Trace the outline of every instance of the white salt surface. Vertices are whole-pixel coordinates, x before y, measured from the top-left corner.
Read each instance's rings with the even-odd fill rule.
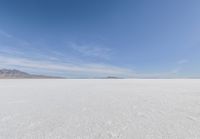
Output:
[[[52,79],[30,80],[20,79],[22,80],[0,80],[0,139],[200,139],[200,80],[184,79],[180,80],[166,79],[145,80],[141,79],[135,80],[124,79],[110,80],[101,80],[85,79],[81,80],[61,79],[56,80]]]

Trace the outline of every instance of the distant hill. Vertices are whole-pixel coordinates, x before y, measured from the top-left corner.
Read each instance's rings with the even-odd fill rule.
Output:
[[[29,79],[27,78],[37,79],[41,79],[45,78],[43,79],[48,78],[46,79],[53,78],[63,78],[61,77],[56,77],[52,76],[40,75],[31,74],[18,70],[14,69],[10,70],[12,69],[0,69],[0,79],[22,79],[26,78]]]
[[[122,77],[112,76],[107,76],[106,79],[124,79]]]

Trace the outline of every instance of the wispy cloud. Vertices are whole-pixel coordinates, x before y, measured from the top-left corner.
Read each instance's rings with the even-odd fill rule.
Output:
[[[179,67],[177,67],[173,69],[169,72],[172,74],[178,74],[181,70],[183,68]]]
[[[71,55],[64,50],[64,51],[59,50],[59,51],[44,49],[39,49],[32,44],[27,42],[26,40],[20,39],[10,34],[0,30],[0,36],[4,36],[4,38],[9,40],[11,40],[7,42],[13,42],[6,45],[2,45],[0,40],[0,68],[11,68],[24,69],[28,72],[32,72],[40,74],[46,74],[50,73],[52,75],[57,75],[57,73],[64,76],[69,77],[72,75],[78,77],[98,77],[113,76],[122,77],[145,78],[161,78],[176,77],[181,72],[184,67],[190,61],[187,59],[182,59],[175,61],[175,68],[164,73],[156,72],[158,73],[151,73],[147,74],[139,73],[130,69],[110,64],[106,64],[112,56],[113,50],[108,47],[101,46],[88,44],[80,45],[73,43],[68,44],[70,49],[77,53],[77,55]],[[96,63],[91,62],[93,58],[96,59],[100,59],[94,62]],[[88,59],[83,58],[87,57]]]
[[[94,45],[90,44],[79,45],[75,43],[70,43],[69,45],[72,49],[76,51],[80,54],[85,55],[83,56],[94,57],[105,59],[109,59],[112,51],[111,50],[111,49],[107,47]]]
[[[30,45],[31,44],[27,41],[23,39],[19,38],[12,34],[1,29],[0,30],[0,45],[2,42],[6,42],[7,44],[6,46],[10,45],[8,46],[13,47],[17,47],[15,46],[20,47],[26,47]]]
[[[22,39],[18,39],[18,38],[12,35],[0,30],[0,35],[7,37],[9,43],[6,45],[0,45],[0,68],[13,68],[26,69],[26,71],[35,71],[35,73],[42,71],[46,71],[46,73],[62,73],[67,76],[71,74],[84,76],[84,75],[96,77],[103,77],[112,75],[115,76],[126,77],[135,73],[132,70],[111,65],[100,63],[90,63],[88,60],[87,62],[83,60],[78,57],[68,57],[65,53],[65,55],[59,51],[59,52],[49,50],[47,51],[42,51],[38,50],[33,47],[23,47],[24,45],[28,46],[33,45]],[[105,47],[100,47],[88,45],[77,45],[74,43],[70,45],[72,49],[82,55],[90,57],[95,57],[104,59],[108,59],[110,55],[110,49]]]
[[[181,59],[176,62],[176,67],[175,68],[171,70],[171,73],[175,75],[180,73],[184,68],[184,67],[188,62],[189,64],[189,59]]]
[[[11,47],[5,47],[5,46],[2,48],[0,48],[0,54],[14,55],[22,55],[25,53],[23,52],[18,50],[18,49]]]
[[[124,68],[119,67],[111,65],[99,63],[88,63],[77,61],[79,62],[71,60],[69,61],[60,61],[59,58],[48,56],[45,59],[42,55],[39,59],[37,59],[33,57],[26,57],[7,55],[7,53],[3,53],[5,54],[0,54],[0,64],[1,62],[0,68],[14,68],[25,69],[25,71],[40,74],[45,74],[58,75],[62,75],[68,77],[99,77],[114,76],[119,77],[140,78],[172,78],[179,77],[179,73],[181,72],[182,68],[182,64],[186,62],[178,62],[177,67],[171,70],[162,73],[158,72],[154,73],[139,73],[130,69]]]
[[[33,68],[37,70],[43,70],[59,72],[66,72],[64,73],[72,72],[78,75],[87,75],[91,74],[92,75],[96,75],[97,77],[102,76],[106,76],[113,75],[122,77],[127,76],[134,74],[135,73],[131,70],[123,68],[121,68],[109,65],[101,64],[73,64],[58,62],[46,61],[40,60],[40,61],[32,59],[23,58],[6,56],[0,56],[0,62],[2,67],[20,67],[33,69]]]
[[[0,30],[0,36],[6,37],[9,38],[14,37],[12,35],[2,30]]]
[[[181,59],[176,62],[180,65],[188,63],[190,61],[187,59]]]

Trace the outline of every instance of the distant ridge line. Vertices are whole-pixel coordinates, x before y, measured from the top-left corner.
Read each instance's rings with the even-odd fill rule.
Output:
[[[0,79],[62,79],[63,77],[52,76],[42,75],[30,74],[19,70],[13,69],[0,69]]]

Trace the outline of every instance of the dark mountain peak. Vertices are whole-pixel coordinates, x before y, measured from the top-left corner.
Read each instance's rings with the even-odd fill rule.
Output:
[[[19,70],[13,69],[0,69],[0,78],[3,79],[11,79],[26,78],[62,78],[60,77],[55,77],[51,76],[41,75],[30,74]]]

